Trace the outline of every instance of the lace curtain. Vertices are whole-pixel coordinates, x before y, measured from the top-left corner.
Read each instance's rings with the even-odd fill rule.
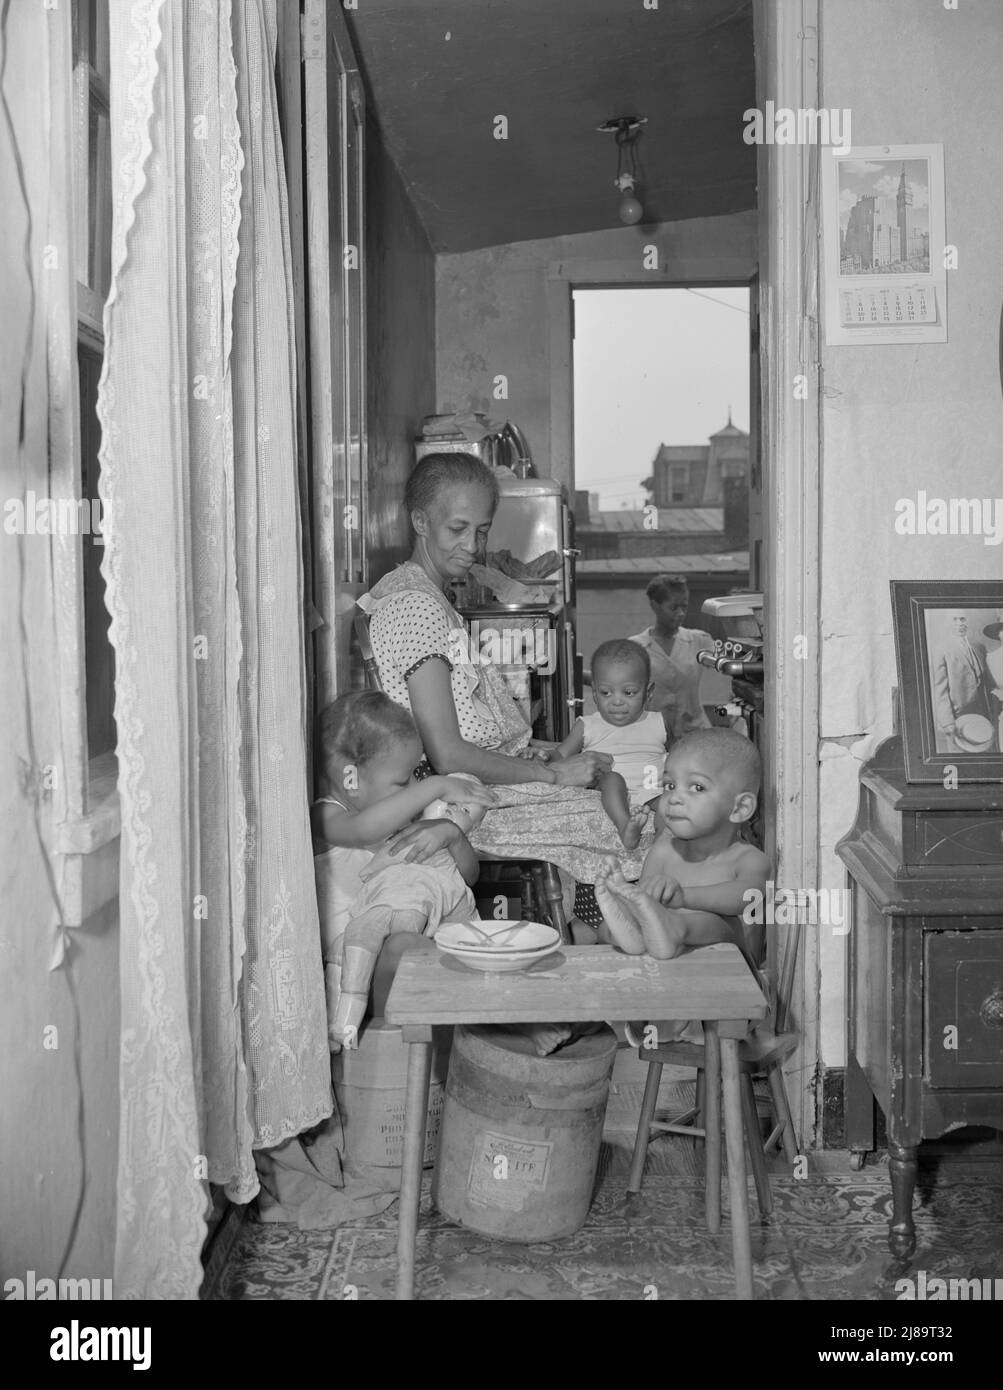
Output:
[[[295,433],[295,374],[289,234],[274,76],[276,0],[133,0],[110,5],[112,155],[114,190],[112,288],[105,312],[106,356],[98,403],[102,426],[101,481],[107,536],[103,564],[116,658],[116,708],[121,806],[121,1101],[115,1289],[117,1297],[190,1298],[198,1294],[210,1179],[242,1203],[258,1191],[252,1148],[276,1145],[332,1112],[322,973],[307,808],[303,606]]]

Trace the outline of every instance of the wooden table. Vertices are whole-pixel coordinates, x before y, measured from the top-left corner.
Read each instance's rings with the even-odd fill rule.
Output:
[[[609,946],[563,948],[525,972],[494,974],[473,971],[438,953],[406,955],[400,965],[385,1008],[386,1021],[402,1028],[404,1041],[409,1044],[399,1216],[397,1299],[414,1298],[415,1256],[431,1058],[433,1025],[616,1021],[685,1018],[702,1020],[708,1041],[705,1071],[709,1117],[714,1111],[710,1101],[719,1095],[718,1050],[720,1055],[737,1298],[750,1300],[753,1288],[738,1050],[738,1043],[747,1036],[750,1022],[764,1018],[768,1004],[754,976],[735,945],[719,944],[698,949],[671,961],[627,955]]]

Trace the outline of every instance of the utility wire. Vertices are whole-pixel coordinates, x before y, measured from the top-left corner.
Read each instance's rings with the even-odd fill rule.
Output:
[[[718,299],[713,296],[706,293],[689,287],[685,287],[686,292],[706,299],[714,303],[733,310],[749,317],[749,309],[744,309],[739,306]]]

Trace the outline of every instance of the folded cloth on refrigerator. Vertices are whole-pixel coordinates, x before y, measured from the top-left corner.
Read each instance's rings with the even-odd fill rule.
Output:
[[[523,560],[515,556],[507,548],[488,553],[486,557],[487,565],[513,578],[527,582],[546,578],[561,568],[563,562],[560,551],[552,549],[528,561]]]
[[[548,604],[553,597],[552,589],[538,585],[529,584],[509,576],[496,569],[474,563],[470,570],[470,574],[478,584],[487,589],[502,603],[523,606]]]

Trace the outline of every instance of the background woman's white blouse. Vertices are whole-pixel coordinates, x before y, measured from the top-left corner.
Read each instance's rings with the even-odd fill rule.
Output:
[[[697,651],[714,649],[714,641],[707,632],[680,627],[675,637],[671,654],[667,654],[650,627],[629,638],[643,647],[649,653],[654,690],[646,707],[653,712],[668,709],[669,726],[674,739],[697,728],[711,727],[700,700],[700,685],[703,669],[696,660]]]

